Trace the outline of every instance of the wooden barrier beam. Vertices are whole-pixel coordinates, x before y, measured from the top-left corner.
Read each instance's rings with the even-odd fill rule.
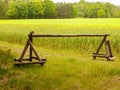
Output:
[[[110,34],[33,34],[32,37],[97,37],[110,36]]]
[[[34,64],[41,64],[42,65],[47,62],[43,61],[39,61],[41,62],[16,62],[13,64],[17,66],[21,65]]]
[[[34,64],[39,64],[44,65],[47,59],[43,58],[40,57],[33,44],[33,37],[103,37],[103,39],[98,48],[96,52],[97,53],[93,53],[93,56],[95,60],[97,56],[98,57],[107,58],[107,60],[111,60],[113,59],[113,55],[111,49],[110,43],[107,39],[107,36],[110,36],[110,34],[34,34],[33,30],[28,36],[29,36],[28,40],[20,56],[20,58],[13,59],[15,60],[15,65],[16,65],[20,66],[18,65]],[[106,54],[100,54],[99,52],[100,50],[103,45],[104,44],[105,44],[106,52]],[[29,47],[29,58],[25,59],[22,57],[24,57],[26,52]],[[38,62],[33,62],[32,59],[38,60]],[[35,57],[33,57],[33,56],[33,51],[35,55]],[[25,62],[28,61],[30,62]]]

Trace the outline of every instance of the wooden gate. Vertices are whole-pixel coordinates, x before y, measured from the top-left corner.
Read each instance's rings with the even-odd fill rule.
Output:
[[[103,39],[100,44],[96,52],[94,53],[93,54],[93,59],[97,59],[95,58],[98,57],[105,58],[109,61],[113,59],[113,55],[111,50],[110,41],[106,38],[111,35],[107,34],[56,34],[58,35],[54,34],[34,34],[33,30],[28,36],[29,37],[27,42],[25,46],[21,55],[20,54],[20,58],[13,59],[15,60],[15,65],[19,65],[32,64],[39,64],[44,65],[46,63],[46,59],[45,58],[41,58],[37,52],[33,44],[33,38],[38,37],[103,37]],[[101,54],[99,53],[101,48],[103,45],[103,44],[105,45],[105,49],[106,53],[105,54]],[[26,52],[28,48],[29,46],[29,58],[25,59],[24,58]],[[33,51],[35,56],[34,58],[33,56]],[[34,59],[38,61],[34,61],[31,59]]]

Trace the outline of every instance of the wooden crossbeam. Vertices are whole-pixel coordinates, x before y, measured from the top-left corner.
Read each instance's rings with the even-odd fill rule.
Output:
[[[13,64],[17,66],[21,65],[34,64],[38,64],[42,65],[47,62],[43,61],[39,61],[41,62],[16,62]]]
[[[110,36],[109,34],[33,34],[32,37],[97,37]]]
[[[99,54],[93,53],[93,56],[97,57],[101,57],[105,58],[109,57],[109,55],[103,54]]]

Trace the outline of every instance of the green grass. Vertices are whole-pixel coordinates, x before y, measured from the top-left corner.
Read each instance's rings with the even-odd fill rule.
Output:
[[[120,47],[119,49],[120,40],[119,42],[120,22],[119,24],[120,19],[52,19],[54,20],[48,19],[44,19],[46,20],[40,19],[42,20],[1,20],[0,23],[0,90],[119,90],[120,88],[120,62],[119,57],[120,59],[119,53]],[[56,34],[103,34],[108,33],[112,35],[109,38],[110,41],[112,45],[112,49],[114,53],[114,55],[118,57],[112,62],[108,62],[103,58],[104,59],[97,58],[95,62],[91,56],[93,52],[95,52],[96,49],[102,38],[56,38],[48,38],[34,39],[34,43],[41,57],[46,58],[47,58],[47,63],[43,67],[39,65],[28,65],[24,66],[16,67],[13,65],[14,63],[13,59],[20,56],[21,53],[26,42],[28,37],[27,36],[30,31],[35,31],[35,33]],[[27,55],[28,57],[28,52]]]
[[[110,38],[109,38],[113,48],[116,52],[119,52],[120,48],[120,41],[119,37],[120,29],[120,19],[52,19],[54,20],[48,19],[33,20],[1,20],[0,23],[0,36],[3,38],[0,38],[1,41],[6,41],[12,43],[26,44],[25,43],[28,37],[26,36],[31,32],[29,31],[33,31],[38,34],[38,33],[43,34],[41,33],[48,34],[105,34],[107,33],[111,35]],[[64,38],[60,39],[52,38],[42,38],[40,39],[35,39],[34,41],[35,45],[45,47],[52,48],[50,47],[59,48],[63,48],[63,49],[67,48],[67,49],[72,47],[74,49],[79,50],[84,47],[81,46],[87,45],[85,46],[93,50],[94,48],[91,47],[97,46],[100,42],[102,38],[90,38],[92,39],[86,38],[74,38],[76,39],[70,38]]]
[[[119,68],[120,63],[119,60],[117,60],[113,62],[107,62],[106,59],[99,59],[98,57],[96,61],[94,61],[89,53],[85,54],[81,52],[74,52],[67,50],[54,50],[42,48],[37,48],[37,49],[42,57],[46,57],[48,59],[46,64],[43,67],[39,65],[29,65],[17,67],[16,68],[13,64],[13,58],[18,57],[20,53],[23,48],[23,45],[13,44],[12,44],[5,42],[0,42],[0,47],[2,48],[0,51],[0,58],[1,56],[0,62],[2,67],[0,69],[1,74],[0,72],[1,77],[0,80],[0,84],[1,90],[14,90],[12,89],[19,90],[67,90],[93,90],[110,90],[108,89],[115,90],[119,90],[120,86],[120,81],[119,83],[120,75],[120,66]],[[5,57],[9,55],[9,58]]]

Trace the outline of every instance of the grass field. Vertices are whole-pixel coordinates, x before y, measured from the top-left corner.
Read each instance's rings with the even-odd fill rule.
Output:
[[[31,31],[35,31],[33,32],[38,33],[43,34],[41,33],[50,34],[104,34],[108,33],[111,35],[110,40],[113,47],[115,51],[119,52],[120,48],[119,46],[120,44],[119,34],[120,32],[120,19],[52,19],[54,20],[46,19],[43,19],[39,20],[1,20],[0,23],[0,36],[3,38],[0,38],[1,41],[6,41],[12,43],[26,44],[25,43],[28,37],[27,36],[30,32]],[[71,40],[70,42],[71,38],[67,39],[64,38],[60,39],[56,39],[58,40],[51,38],[53,39],[46,38],[48,39],[43,38],[41,39],[34,40],[35,45],[40,46],[52,47],[61,48],[67,47],[70,48],[72,47],[73,48],[79,47],[80,50],[82,46],[87,45],[88,48],[94,49],[93,46],[98,45],[99,41],[100,43],[101,38],[90,38],[92,39],[86,38],[73,39],[72,37],[72,41]],[[74,42],[74,46],[72,43],[71,42]],[[39,44],[40,43],[42,44]]]
[[[40,20],[1,20],[0,23],[0,90],[119,90],[120,88],[120,62],[119,58],[120,42],[120,19],[52,19],[54,20],[48,19],[42,19]],[[96,49],[102,39],[103,38],[50,38],[46,38],[34,39],[34,45],[35,43],[37,49],[41,56],[47,58],[47,63],[43,67],[39,65],[30,65],[26,66],[16,67],[13,65],[14,63],[13,59],[19,56],[26,42],[30,31],[35,31],[33,32],[38,33],[43,34],[41,33],[50,34],[103,34],[107,33],[111,35],[109,39],[111,43],[113,52],[116,57],[115,61],[111,62],[107,62],[106,59],[102,59],[98,58],[94,61],[91,56],[93,55],[91,55]]]

